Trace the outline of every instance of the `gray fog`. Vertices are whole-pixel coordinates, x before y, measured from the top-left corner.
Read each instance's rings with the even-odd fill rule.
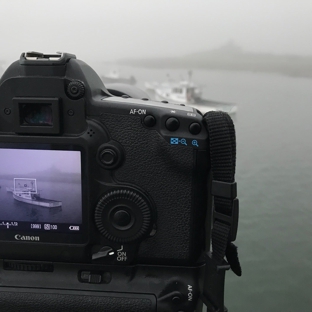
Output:
[[[247,51],[280,54],[312,55],[312,0],[242,0],[236,1],[214,0],[180,1],[156,0],[152,1],[134,0],[91,0],[87,1],[77,0],[56,0],[50,1],[26,0],[0,0],[0,26],[1,50],[0,59],[9,63],[17,59],[21,52],[33,50],[47,52],[65,51],[75,53],[79,58],[88,62],[97,61],[113,61],[120,58],[132,57],[179,56],[189,53],[217,48],[231,40]]]
[[[24,174],[43,171],[47,170],[51,168],[62,173],[80,173],[81,167],[81,163],[80,152],[75,151],[47,150],[6,149],[0,149],[0,175],[15,174],[19,175]]]
[[[90,65],[102,76],[117,66],[121,77],[135,77],[139,88],[146,88],[146,82],[165,82],[170,77],[175,82],[186,80],[189,72],[189,80],[202,91],[202,99],[218,107],[220,103],[235,105],[237,111],[232,117],[235,125],[237,144],[237,164],[236,177],[240,205],[238,234],[236,242],[243,271],[242,278],[238,278],[231,272],[226,273],[225,306],[232,312],[312,311],[312,225],[312,187],[312,119],[312,0],[104,0],[100,1],[62,0],[0,0],[0,74],[7,64],[19,58],[21,52],[34,50],[45,52],[65,51],[73,53]],[[35,177],[38,181],[38,188],[43,190],[42,197],[63,201],[62,211],[54,215],[57,221],[66,222],[74,217],[80,222],[81,193],[79,169],[80,160],[78,156],[69,157],[66,153],[46,155],[44,151],[33,154],[14,152],[3,153],[0,149],[0,209],[0,218],[16,221],[16,214],[23,220],[32,220],[31,209],[15,210],[11,194],[6,191],[5,186],[12,186],[13,177]],[[240,53],[222,53],[222,47],[231,41]],[[54,221],[45,209],[41,220]],[[163,207],[155,207],[159,216],[164,213]],[[87,198],[96,199],[98,194],[90,193]],[[0,103],[0,111],[5,108],[6,103]],[[133,58],[125,61],[113,62],[124,58]],[[149,186],[137,185],[145,191]],[[149,57],[153,60],[143,60]]]

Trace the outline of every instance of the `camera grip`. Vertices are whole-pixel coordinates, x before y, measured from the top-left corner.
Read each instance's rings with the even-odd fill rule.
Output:
[[[55,312],[59,311],[78,312],[96,311],[99,312],[156,312],[156,299],[153,295],[137,294],[114,293],[79,291],[42,290],[37,289],[17,288],[2,288],[0,292],[0,303],[1,311],[12,312],[17,312],[21,311],[26,312]]]

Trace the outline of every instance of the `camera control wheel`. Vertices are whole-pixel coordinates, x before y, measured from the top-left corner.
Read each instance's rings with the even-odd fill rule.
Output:
[[[137,241],[146,236],[151,231],[152,225],[152,212],[150,206],[144,196],[136,191],[124,189],[110,191],[102,197],[95,208],[95,222],[98,229],[103,236],[111,241],[122,243],[132,242]]]
[[[83,83],[79,81],[72,81],[68,84],[67,89],[67,94],[70,98],[75,100],[79,99],[83,97],[85,93],[85,87]]]

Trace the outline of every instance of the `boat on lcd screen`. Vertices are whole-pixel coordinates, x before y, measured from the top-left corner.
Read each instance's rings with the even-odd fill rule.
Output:
[[[62,202],[55,200],[43,198],[41,197],[37,187],[37,180],[33,178],[14,178],[13,183],[14,187],[7,187],[7,192],[11,192],[13,194],[13,198],[18,201],[33,205],[50,208],[54,207],[58,207],[62,206]]]

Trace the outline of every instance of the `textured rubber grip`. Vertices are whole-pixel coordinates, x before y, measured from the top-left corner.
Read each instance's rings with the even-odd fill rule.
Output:
[[[0,291],[0,303],[1,311],[10,312],[54,312],[58,311],[75,312],[88,312],[92,311],[103,312],[156,312],[156,299],[153,295],[112,293],[91,292],[79,291],[60,291],[20,289],[15,289],[13,292],[11,288],[10,290]]]

